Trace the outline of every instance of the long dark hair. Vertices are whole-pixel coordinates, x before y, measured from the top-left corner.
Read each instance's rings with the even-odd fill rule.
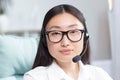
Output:
[[[51,19],[52,18],[57,15],[65,12],[71,14],[77,18],[79,21],[80,19],[80,21],[83,25],[85,29],[85,32],[87,32],[87,30],[84,16],[83,15],[79,10],[74,7],[70,5],[64,4],[56,6],[49,10],[45,16],[42,27],[40,35],[40,40],[37,53],[34,64],[33,63],[33,68],[37,67],[38,66],[48,66],[52,64],[53,60],[53,58],[50,54],[48,50],[46,39],[45,32],[45,28],[47,24]],[[86,51],[85,53],[82,57],[82,61],[84,64],[89,63],[89,51],[90,53],[89,48],[89,42],[87,45],[88,46]],[[85,45],[87,44],[83,44]]]

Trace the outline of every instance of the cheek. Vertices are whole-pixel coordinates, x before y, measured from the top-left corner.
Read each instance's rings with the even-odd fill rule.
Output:
[[[55,48],[57,48],[55,44],[50,42],[47,38],[47,42],[48,50],[51,55],[56,52],[57,49]]]
[[[48,44],[48,49],[51,54],[52,52],[53,54],[54,50],[56,50],[53,44],[49,43]]]
[[[82,40],[77,43],[75,43],[75,50],[77,54],[80,54],[82,52],[83,48],[83,40]]]

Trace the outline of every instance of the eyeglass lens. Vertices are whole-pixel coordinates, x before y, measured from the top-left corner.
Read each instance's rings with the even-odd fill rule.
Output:
[[[73,42],[76,42],[81,40],[83,32],[84,32],[84,30],[76,29],[75,30],[63,31],[48,31],[46,32],[50,41],[53,42],[58,43],[56,42],[60,42],[63,38],[64,35],[66,35],[69,40]]]

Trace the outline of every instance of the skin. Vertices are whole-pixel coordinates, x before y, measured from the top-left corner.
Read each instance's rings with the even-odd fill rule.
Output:
[[[49,51],[51,56],[54,57],[54,58],[56,62],[64,71],[67,75],[72,77],[75,80],[79,79],[78,78],[78,74],[80,69],[79,70],[79,65],[78,63],[74,63],[72,60],[73,57],[80,54],[82,52],[83,46],[83,35],[82,38],[80,41],[76,42],[72,42],[68,39],[66,35],[64,35],[63,39],[58,43],[54,43],[49,41],[48,38],[48,36],[46,36],[48,48]],[[77,18],[72,15],[68,13],[61,13],[63,14],[59,14],[55,16],[50,20],[46,26],[46,31],[50,31],[54,30],[65,31],[76,29],[84,29],[83,25],[82,24]]]

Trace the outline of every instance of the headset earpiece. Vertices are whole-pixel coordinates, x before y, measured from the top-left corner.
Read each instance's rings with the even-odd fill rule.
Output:
[[[88,45],[86,44],[89,38],[89,35],[86,28],[85,32],[84,41],[84,45]]]
[[[87,41],[89,39],[89,35],[87,31],[85,34],[85,40]]]

